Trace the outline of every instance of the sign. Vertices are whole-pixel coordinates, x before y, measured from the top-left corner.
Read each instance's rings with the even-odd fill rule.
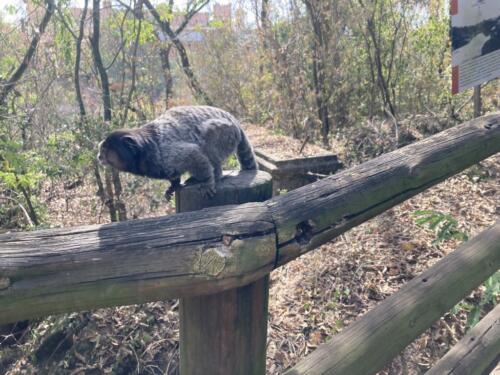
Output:
[[[451,15],[452,57],[452,93],[455,94],[468,88],[476,86],[500,76],[500,0],[451,0],[450,11]]]

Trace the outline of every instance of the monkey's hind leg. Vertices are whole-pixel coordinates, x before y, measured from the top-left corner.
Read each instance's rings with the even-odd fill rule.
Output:
[[[189,179],[189,183],[196,181],[198,189],[203,197],[207,198],[214,197],[216,190],[215,185],[214,168],[209,160],[201,151],[198,147],[189,146],[184,149],[182,153],[183,157],[182,164],[186,166],[192,177]]]

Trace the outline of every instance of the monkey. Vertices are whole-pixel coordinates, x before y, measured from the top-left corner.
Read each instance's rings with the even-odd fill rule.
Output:
[[[139,128],[114,130],[100,143],[97,158],[102,165],[108,165],[118,170],[152,178],[169,180],[171,184],[165,195],[168,201],[180,185],[180,178],[183,173],[188,172],[192,175],[188,182],[197,182],[201,195],[207,198],[213,197],[216,191],[215,183],[222,177],[222,164],[231,154],[236,153],[241,170],[258,170],[253,149],[238,120],[231,114],[221,109],[209,106],[180,106],[171,108],[158,118],[145,124]]]

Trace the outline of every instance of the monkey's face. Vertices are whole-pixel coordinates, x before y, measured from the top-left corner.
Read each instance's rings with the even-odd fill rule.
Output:
[[[113,132],[103,141],[99,144],[98,159],[102,165],[108,165],[120,171],[135,173],[139,173],[137,168],[139,161],[139,147],[136,142],[132,133],[126,130],[118,130]]]

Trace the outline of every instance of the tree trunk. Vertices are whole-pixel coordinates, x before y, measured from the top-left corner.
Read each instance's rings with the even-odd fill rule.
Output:
[[[100,0],[93,0],[92,18],[93,20],[93,32],[90,41],[95,65],[98,72],[101,83],[104,117],[104,121],[108,122],[112,119],[111,99],[107,72],[103,63],[99,45],[100,35]]]
[[[80,113],[80,120],[83,121],[86,115],[86,111],[81,92],[80,78],[79,74],[80,70],[81,58],[81,47],[84,35],[84,31],[85,21],[88,9],[88,0],[85,0],[84,6],[83,8],[79,26],[79,33],[76,40],[76,53],[74,71],[74,77],[75,91]]]
[[[142,28],[142,9],[140,8],[135,10],[140,16],[136,16],[138,19],[138,28],[136,33],[136,37],[134,43],[132,55],[131,70],[131,86],[129,91],[127,97],[126,101],[124,105],[124,112],[123,117],[121,123],[121,127],[123,128],[128,118],[128,111],[131,105],[131,102],[134,91],[135,91],[136,81],[137,54],[139,43]]]
[[[103,63],[99,45],[100,33],[100,0],[93,0],[92,18],[93,20],[93,32],[90,39],[92,51],[96,68],[99,74],[101,83],[104,117],[104,121],[109,124],[112,118],[111,95],[110,97],[109,81],[106,69]],[[101,198],[109,210],[111,221],[126,220],[126,206],[121,200],[120,196],[122,191],[121,183],[118,172],[115,170],[110,171],[106,169],[105,174],[105,187],[101,192]],[[96,178],[99,173],[99,168],[97,164],[94,171],[97,171]]]
[[[313,81],[318,117],[322,125],[321,132],[323,145],[327,148],[329,144],[328,139],[330,131],[330,123],[328,105],[328,101],[326,93],[325,71],[322,50],[325,48],[324,43],[323,29],[322,31],[320,17],[317,13],[319,12],[310,1],[304,0],[313,29],[313,36],[314,34],[312,49],[313,58],[312,67]]]
[[[170,57],[170,53],[172,45],[173,44],[169,44],[167,48],[163,45],[160,46],[159,54],[162,67],[163,76],[165,84],[165,109],[169,109],[170,102],[173,96],[173,79],[171,70]]]

